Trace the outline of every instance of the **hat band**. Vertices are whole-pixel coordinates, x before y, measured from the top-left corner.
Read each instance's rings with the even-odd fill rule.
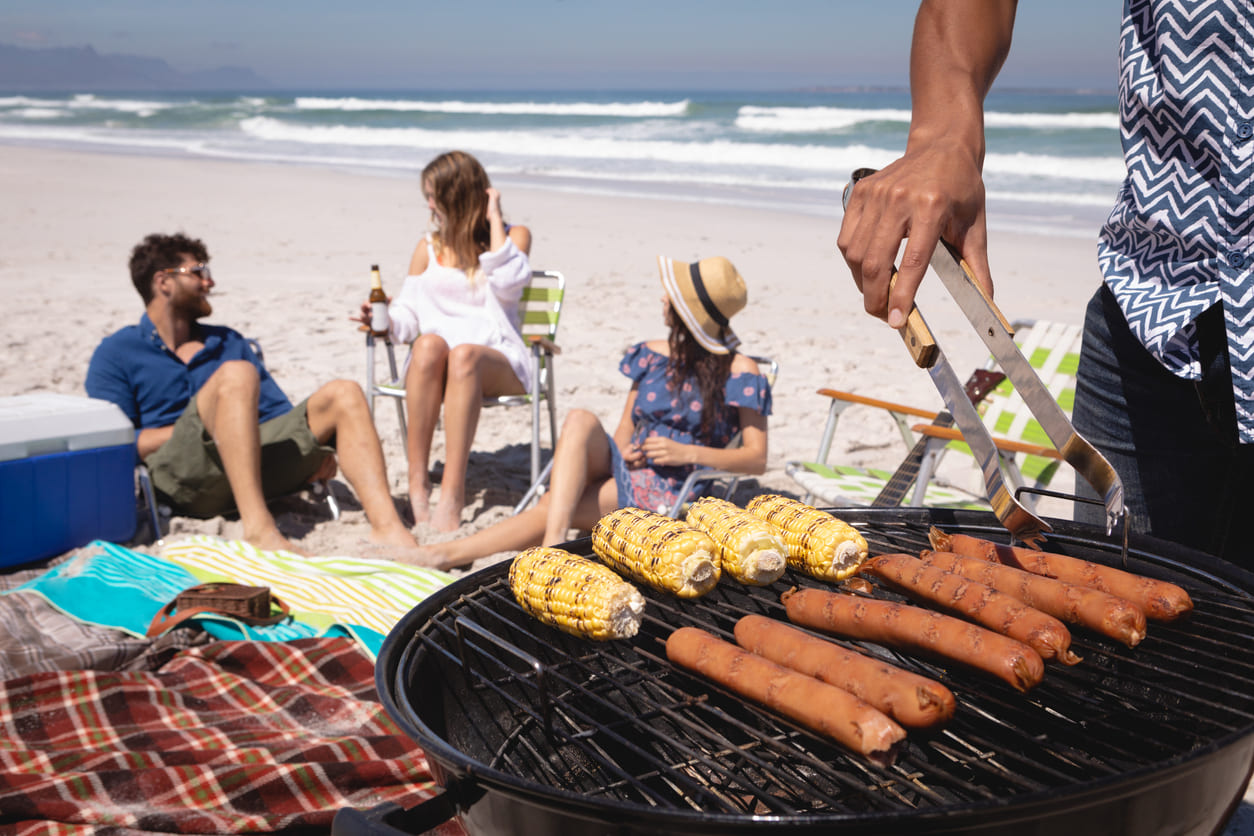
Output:
[[[690,276],[693,282],[694,288],[703,307],[710,316],[716,323],[724,328],[729,327],[729,321],[717,307],[709,295],[699,272],[698,263],[689,263]]]

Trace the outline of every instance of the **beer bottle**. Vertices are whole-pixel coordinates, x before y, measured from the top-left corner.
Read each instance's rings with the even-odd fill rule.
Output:
[[[388,301],[382,287],[380,270],[377,264],[371,266],[371,289],[369,297],[369,301],[371,308],[371,319],[370,328],[375,337],[384,337],[389,333],[390,323],[388,312]]]

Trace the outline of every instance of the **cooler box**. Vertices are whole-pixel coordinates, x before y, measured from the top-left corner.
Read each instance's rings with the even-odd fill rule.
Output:
[[[135,432],[128,417],[115,405],[107,401],[63,394],[39,393],[0,398],[0,568],[51,557],[98,539],[114,542],[128,542],[136,530],[134,474],[136,463]]]

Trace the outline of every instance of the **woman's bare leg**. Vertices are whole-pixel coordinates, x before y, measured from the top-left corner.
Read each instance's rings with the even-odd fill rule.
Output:
[[[574,521],[575,515],[589,484],[599,484],[612,476],[610,448],[612,441],[595,415],[587,410],[577,409],[570,412],[564,421],[553,460],[548,497],[548,510],[543,543],[550,544],[564,541]]]
[[[433,568],[450,569],[468,565],[478,559],[510,551],[518,551],[543,544],[552,545],[565,541],[565,537],[550,542],[544,539],[544,530],[550,507],[550,494],[545,494],[536,505],[466,537],[438,544],[420,547],[412,558],[406,555],[398,558],[403,561]],[[571,524],[589,530],[602,515],[617,507],[617,487],[612,478],[587,485],[574,510]]]
[[[463,344],[452,349],[448,354],[444,404],[445,460],[439,500],[431,518],[432,525],[439,532],[455,531],[460,525],[460,516],[465,503],[466,474],[469,456],[485,394],[521,394],[524,390],[504,355],[495,349],[473,344]]]
[[[415,521],[422,522],[429,518],[429,503],[431,488],[429,469],[432,443],[444,396],[449,347],[442,337],[434,335],[420,335],[414,344],[409,366],[405,376],[405,397],[408,422],[406,443],[407,447],[409,494]]]

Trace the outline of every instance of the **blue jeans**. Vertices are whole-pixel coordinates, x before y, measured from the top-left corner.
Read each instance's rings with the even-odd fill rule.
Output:
[[[1254,571],[1254,539],[1248,530],[1238,530],[1239,515],[1254,515],[1254,445],[1238,445],[1232,391],[1221,308],[1216,306],[1195,321],[1202,355],[1203,379],[1198,381],[1183,380],[1162,367],[1130,331],[1113,294],[1103,285],[1088,304],[1078,375],[1073,421],[1076,428],[1108,459],[1122,480],[1130,530],[1190,546]],[[1104,526],[1104,508],[1080,502],[1074,515],[1078,521]],[[1076,493],[1093,498],[1095,492],[1078,476]]]

